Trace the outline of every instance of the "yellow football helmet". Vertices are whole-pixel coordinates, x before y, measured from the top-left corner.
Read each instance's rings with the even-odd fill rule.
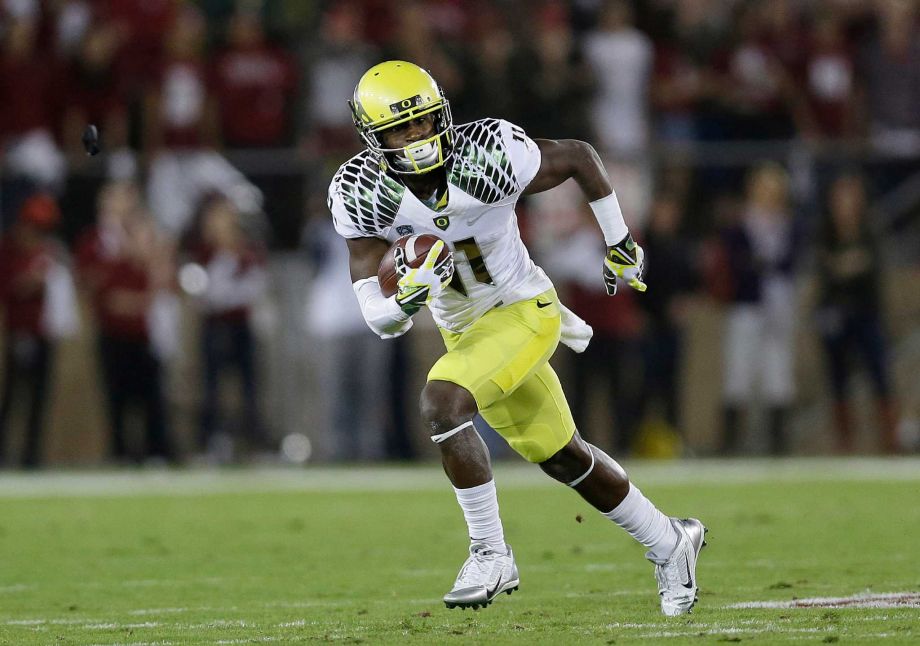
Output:
[[[362,76],[355,89],[353,99],[349,102],[355,126],[367,147],[378,156],[382,165],[399,174],[422,174],[444,165],[451,156],[454,137],[450,106],[441,89],[428,72],[416,65],[405,61],[392,60],[375,65]],[[384,148],[378,134],[387,129],[427,114],[434,115],[435,135],[401,148]]]

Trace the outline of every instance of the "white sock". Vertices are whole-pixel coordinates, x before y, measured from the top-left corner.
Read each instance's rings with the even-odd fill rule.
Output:
[[[468,528],[471,541],[485,543],[498,552],[505,553],[506,550],[494,479],[486,483],[475,487],[463,489],[454,488],[459,503],[463,511]]]
[[[679,535],[672,525],[669,518],[660,511],[642,494],[640,490],[630,483],[629,492],[620,504],[613,510],[603,514],[622,528],[650,551],[656,559],[667,559],[676,547],[679,539]]]

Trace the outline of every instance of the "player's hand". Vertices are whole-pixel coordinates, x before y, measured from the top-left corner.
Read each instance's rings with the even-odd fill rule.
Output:
[[[397,292],[395,298],[401,309],[408,315],[413,315],[433,298],[437,298],[453,277],[454,267],[452,255],[448,254],[446,258],[438,262],[438,258],[444,247],[444,241],[438,241],[430,249],[422,265],[417,268],[413,268],[406,262],[404,249],[398,247],[394,254],[396,272],[400,277],[397,283]]]
[[[644,252],[641,247],[634,242],[631,235],[627,233],[626,237],[618,243],[608,248],[607,254],[604,260],[604,267],[603,276],[608,295],[615,295],[617,288],[617,279],[623,279],[630,287],[644,293],[648,287],[642,280],[644,257]]]

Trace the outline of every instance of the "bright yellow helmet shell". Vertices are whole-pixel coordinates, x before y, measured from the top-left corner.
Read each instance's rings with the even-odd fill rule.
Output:
[[[371,67],[360,79],[355,89],[353,99],[349,101],[355,126],[367,146],[381,157],[381,162],[386,164],[397,173],[424,173],[442,165],[449,158],[452,139],[452,122],[449,104],[439,86],[427,71],[412,63],[393,59]],[[436,134],[424,142],[418,142],[409,147],[397,149],[385,149],[376,133],[415,118],[436,112]]]

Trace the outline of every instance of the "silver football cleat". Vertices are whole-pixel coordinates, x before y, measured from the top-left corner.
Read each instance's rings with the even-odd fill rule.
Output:
[[[655,576],[658,584],[662,613],[668,616],[677,616],[690,613],[697,600],[698,589],[695,568],[700,551],[706,545],[705,534],[708,530],[699,520],[691,518],[687,519],[678,519],[672,518],[671,522],[680,536],[678,543],[672,554],[665,560],[657,560],[646,554],[647,558],[655,564]]]
[[[519,576],[511,548],[507,546],[507,554],[496,553],[490,546],[483,543],[473,543],[470,547],[470,555],[462,567],[451,591],[442,597],[447,608],[470,608],[477,609],[488,606],[498,594],[505,592],[510,595],[519,585]]]

